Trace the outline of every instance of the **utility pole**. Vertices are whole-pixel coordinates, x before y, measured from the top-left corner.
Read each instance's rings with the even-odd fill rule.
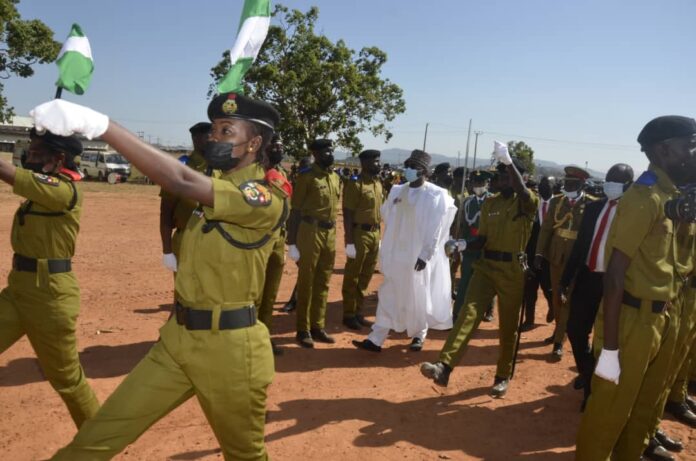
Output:
[[[426,123],[425,130],[423,145],[423,149],[424,153],[426,150],[426,146],[427,136],[429,124],[430,123]]]
[[[474,132],[475,136],[475,141],[474,154],[473,165],[473,169],[476,169],[477,149],[477,146],[479,134],[480,135],[484,133],[481,131],[476,131]]]
[[[470,137],[471,133],[472,119],[471,120],[470,118],[469,123],[466,148],[465,155],[465,176],[463,177],[467,178],[468,176],[468,161],[469,157]]]
[[[458,167],[462,166],[460,165],[461,161],[461,151],[459,150],[458,149],[457,166]]]

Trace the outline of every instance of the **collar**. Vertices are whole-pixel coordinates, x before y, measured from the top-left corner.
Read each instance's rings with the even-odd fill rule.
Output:
[[[327,174],[332,172],[332,166],[325,168],[320,167],[315,161],[313,164],[312,162],[312,169],[316,172],[322,174]]]
[[[245,181],[250,180],[258,180],[265,177],[266,172],[262,166],[258,162],[254,162],[241,169],[232,171],[221,175],[220,179],[231,181],[236,184],[240,184]]]
[[[656,174],[657,178],[657,184],[660,189],[669,194],[676,193],[678,189],[669,177],[666,172],[654,164],[650,163],[648,169]]]

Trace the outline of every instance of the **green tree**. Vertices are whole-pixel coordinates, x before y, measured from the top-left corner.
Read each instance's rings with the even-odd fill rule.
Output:
[[[245,93],[273,104],[280,112],[282,119],[279,129],[287,151],[297,158],[307,155],[306,147],[314,138],[331,136],[339,147],[345,148],[354,155],[363,149],[357,135],[366,131],[387,141],[393,136],[387,124],[405,110],[402,88],[381,76],[382,67],[387,59],[386,53],[376,47],[366,47],[357,52],[349,48],[342,39],[334,43],[325,36],[314,32],[320,10],[313,6],[305,13],[276,4],[272,13],[279,23],[270,27],[267,38],[254,64],[246,75]],[[220,62],[211,69],[211,75],[216,83],[225,75],[230,67],[228,50]],[[212,84],[209,96],[215,91]]]
[[[530,176],[534,175],[536,168],[534,162],[534,150],[528,145],[522,141],[510,141],[506,144],[508,145],[508,150],[511,156],[516,157],[521,160],[527,169]]]
[[[16,6],[20,0],[0,0],[0,80],[5,80],[14,75],[24,78],[32,76],[34,72],[32,66],[38,63],[42,64],[51,62],[55,60],[62,44],[53,40],[53,31],[45,24],[38,20],[22,20]],[[13,107],[9,106],[7,98],[3,94],[4,85],[0,82],[0,122],[8,121],[14,114]]]

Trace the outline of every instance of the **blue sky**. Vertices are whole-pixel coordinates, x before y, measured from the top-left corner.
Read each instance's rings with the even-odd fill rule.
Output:
[[[425,123],[430,122],[427,150],[456,157],[459,150],[464,158],[468,120],[473,118],[473,129],[483,131],[479,139],[479,157],[491,153],[493,140],[521,139],[531,145],[539,158],[604,170],[616,162],[630,163],[639,173],[647,164],[634,139],[644,124],[655,116],[668,114],[695,115],[696,105],[694,45],[696,41],[696,2],[692,0],[480,0],[476,1],[352,0],[285,0],[284,5],[304,10],[315,4],[321,9],[317,30],[334,40],[342,38],[354,49],[375,45],[389,54],[383,75],[403,87],[408,112],[392,123],[394,138],[387,144],[366,134],[362,139],[366,147],[382,149],[393,147],[409,149],[422,146]],[[91,43],[97,69],[87,95],[64,97],[101,111],[135,131],[143,131],[154,141],[189,144],[187,126],[205,118],[210,68],[234,42],[242,0],[116,0],[23,0],[18,7],[24,18],[40,18],[52,28],[60,41],[64,39],[74,21],[82,25]],[[19,115],[26,115],[31,107],[53,96],[56,65],[44,65],[29,79],[13,78],[5,82],[5,93]]]

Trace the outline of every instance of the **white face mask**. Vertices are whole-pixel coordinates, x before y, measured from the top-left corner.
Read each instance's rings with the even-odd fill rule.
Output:
[[[615,200],[619,198],[623,195],[624,191],[624,184],[616,182],[605,182],[603,185],[603,190],[605,194],[609,200]]]
[[[573,200],[578,198],[577,197],[579,196],[579,191],[574,191],[570,192],[563,189],[563,191],[562,191],[566,198]]]
[[[484,186],[480,186],[482,187],[473,187],[473,191],[475,195],[479,197],[483,195],[487,190],[488,189]]]

